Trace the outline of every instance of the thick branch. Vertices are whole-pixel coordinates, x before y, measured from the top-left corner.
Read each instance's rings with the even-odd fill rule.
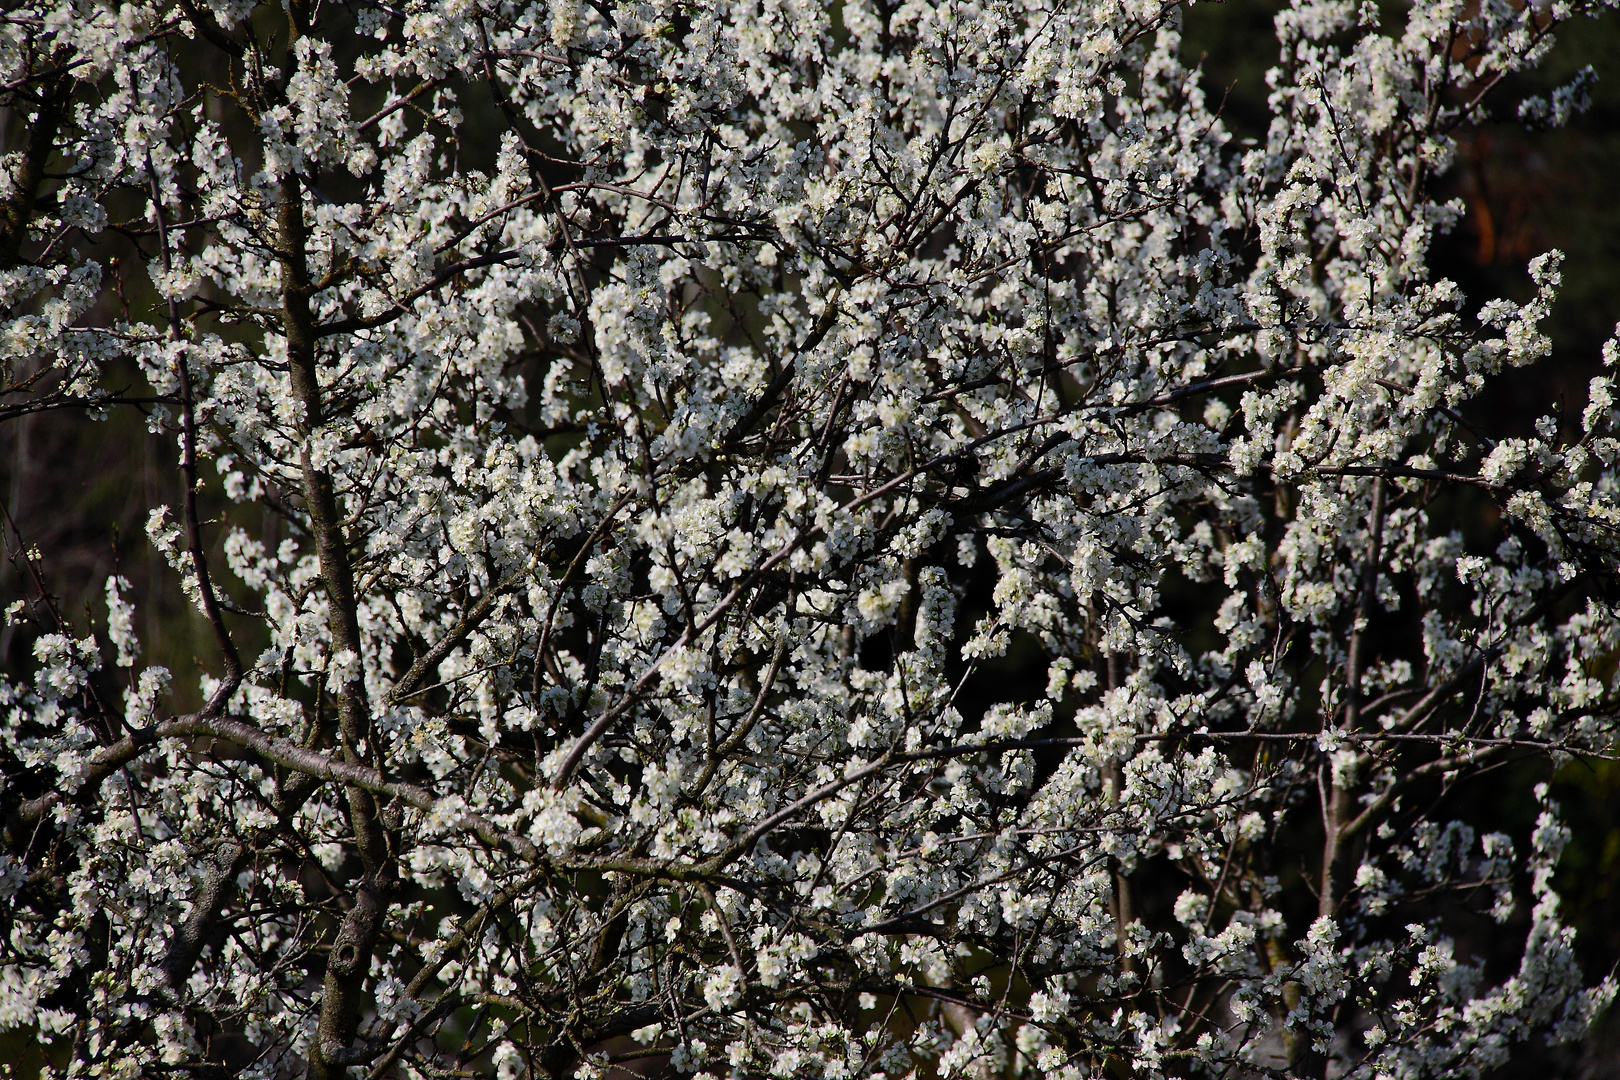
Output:
[[[0,204],[0,271],[9,270],[18,264],[22,246],[26,240],[48,161],[55,149],[60,126],[67,113],[72,83],[70,76],[63,74],[44,84],[40,93],[40,104],[28,132],[28,141],[11,180],[11,195]]]
[[[817,347],[836,323],[839,311],[836,293],[827,299],[822,313],[804,342],[799,346],[796,357],[790,358],[744,415],[736,421],[722,440],[722,447],[732,447],[744,440],[780,397],[794,378],[798,359]]]
[[[277,211],[282,273],[283,325],[292,390],[304,411],[300,458],[305,499],[328,603],[328,623],[334,658],[344,666],[337,685],[342,752],[346,764],[357,767],[370,743],[371,714],[362,675],[363,641],[358,620],[355,582],[330,473],[314,464],[312,440],[325,420],[316,353],[317,332],[309,304],[310,284],[306,255],[307,238],[301,185],[295,177],[283,182]],[[371,787],[352,782],[346,788],[350,824],[365,873],[358,892],[361,897],[345,917],[328,962],[311,1076],[316,1080],[333,1080],[342,1075],[342,1052],[355,1036],[361,1008],[361,994],[376,937],[386,913],[394,873],[389,845]]]
[[[193,901],[193,907],[185,923],[176,935],[162,964],[162,970],[171,986],[178,989],[184,984],[212,930],[214,923],[233,889],[234,881],[244,854],[243,846],[235,843],[226,843],[220,847],[208,864],[203,883]]]
[[[1385,480],[1381,475],[1373,482],[1367,542],[1360,572],[1359,598],[1352,624],[1345,679],[1346,696],[1343,731],[1357,731],[1360,719],[1362,674],[1368,623],[1372,614],[1382,553],[1385,500]],[[1334,914],[1339,898],[1339,879],[1343,857],[1343,826],[1350,809],[1349,780],[1342,782],[1329,763],[1323,766],[1327,772],[1327,789],[1323,795],[1324,837],[1318,898],[1320,916],[1328,917]]]

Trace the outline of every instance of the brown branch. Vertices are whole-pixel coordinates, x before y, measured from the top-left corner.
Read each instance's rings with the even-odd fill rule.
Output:
[[[839,290],[835,287],[833,294],[826,298],[824,309],[804,341],[796,351],[797,355],[789,360],[767,386],[756,401],[733,425],[721,441],[722,448],[729,448],[741,442],[763,418],[792,381],[796,373],[797,360],[818,346],[836,323],[839,312],[837,302]]]
[[[193,907],[184,924],[175,936],[161,967],[171,987],[178,990],[184,985],[219,914],[234,888],[234,881],[245,852],[240,844],[229,842],[220,847],[208,862],[203,882],[193,900]]]
[[[396,320],[409,312],[411,303],[471,270],[487,266],[504,264],[518,259],[522,253],[512,250],[485,255],[459,261],[442,268],[425,283],[408,293],[383,312],[370,316],[343,319],[332,323],[316,324],[311,321],[309,336],[310,342],[331,336],[375,328]],[[305,305],[307,310],[307,280],[302,288],[306,290]]]
[[[241,59],[246,51],[242,44],[229,36],[219,25],[210,13],[199,10],[193,0],[180,0],[180,6],[187,19],[202,36],[211,43],[234,58]]]
[[[181,348],[177,354],[176,367],[181,389],[182,445],[181,471],[184,482],[182,509],[186,530],[186,543],[205,616],[223,657],[224,677],[204,707],[206,714],[220,715],[242,681],[243,671],[239,653],[223,618],[220,600],[212,580],[203,539],[196,495],[201,485],[197,464],[197,431],[194,389],[185,349]],[[172,267],[168,227],[155,171],[149,154],[146,161],[152,204],[165,271]],[[170,340],[178,342],[183,338],[178,305],[172,297],[167,302]]]
[[[387,701],[391,704],[397,704],[413,696],[426,676],[471,634],[492,611],[496,603],[532,570],[537,559],[533,557],[522,572],[509,575],[491,587],[462,617],[459,621],[414,662],[389,693]]]
[[[29,131],[27,143],[11,181],[10,197],[0,204],[0,272],[16,266],[32,220],[47,162],[56,149],[56,141],[60,126],[67,116],[73,80],[64,72],[51,80],[41,91],[39,106]]]
[[[1367,541],[1360,574],[1360,593],[1352,624],[1346,671],[1346,697],[1343,730],[1355,732],[1361,717],[1361,686],[1367,625],[1372,612],[1382,554],[1385,501],[1385,479],[1380,476],[1373,483]],[[1343,825],[1350,808],[1350,791],[1333,775],[1331,762],[1322,765],[1327,773],[1327,784],[1323,796],[1324,835],[1318,894],[1319,916],[1332,917],[1339,899],[1336,893],[1343,855]]]
[[[277,218],[282,275],[283,325],[289,373],[294,395],[305,410],[299,450],[304,500],[316,546],[322,584],[328,599],[328,623],[333,655],[346,657],[348,669],[336,686],[343,764],[358,769],[364,747],[378,759],[377,778],[381,780],[381,759],[371,738],[371,711],[360,667],[365,648],[358,620],[355,581],[331,475],[315,465],[310,441],[326,419],[321,395],[316,344],[320,334],[309,305],[310,283],[306,254],[307,237],[301,182],[292,176],[282,182]],[[394,876],[393,857],[371,784],[346,784],[349,821],[364,870],[356,902],[342,922],[328,962],[311,1071],[312,1080],[338,1080],[344,1074],[344,1052],[357,1031],[363,988],[376,939],[386,914]],[[295,3],[289,13],[295,24],[302,15]]]

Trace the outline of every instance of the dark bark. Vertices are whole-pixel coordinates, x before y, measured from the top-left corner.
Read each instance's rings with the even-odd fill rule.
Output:
[[[306,256],[307,235],[301,185],[295,177],[283,182],[278,217],[283,283],[283,323],[292,389],[303,410],[302,493],[309,516],[328,605],[332,655],[350,660],[337,686],[340,751],[346,764],[364,765],[366,753],[376,754],[370,742],[371,713],[360,669],[363,642],[358,622],[354,575],[331,474],[314,463],[310,442],[326,420],[319,386],[316,326],[308,303],[311,289]],[[353,906],[344,919],[330,952],[323,988],[316,1054],[311,1069],[312,1080],[325,1080],[342,1075],[357,1028],[373,948],[391,900],[395,872],[377,801],[367,789],[351,784],[346,787],[349,821],[364,871]]]
[[[213,931],[220,913],[234,891],[234,880],[245,854],[244,847],[235,843],[227,843],[219,848],[209,862],[203,883],[194,899],[192,911],[176,935],[162,964],[162,969],[170,985],[178,990],[185,982]]]
[[[0,205],[0,270],[11,269],[18,264],[45,176],[45,167],[56,148],[60,125],[67,115],[73,80],[66,75],[58,75],[44,83],[39,92],[40,104],[29,128],[27,144],[14,176],[12,195]]]

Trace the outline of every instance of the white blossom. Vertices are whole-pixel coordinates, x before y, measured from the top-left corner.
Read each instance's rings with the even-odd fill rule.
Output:
[[[148,507],[147,536],[205,636],[193,668],[143,667],[130,581],[107,578],[105,623],[54,622],[45,596],[6,608],[32,659],[1,682],[0,1031],[39,1042],[67,1076],[449,1074],[609,1076],[624,1050],[700,1077],[1313,1075],[1413,1080],[1484,1075],[1530,1038],[1575,1039],[1616,993],[1582,958],[1552,884],[1570,833],[1545,789],[1524,827],[1483,833],[1449,794],[1511,756],[1613,752],[1620,448],[1610,375],[1593,380],[1578,411],[1504,438],[1465,421],[1504,368],[1542,363],[1561,272],[1556,252],[1530,263],[1528,303],[1469,296],[1434,275],[1429,249],[1461,213],[1432,194],[1496,77],[1537,64],[1556,25],[1602,6],[1417,3],[1389,28],[1372,5],[1298,0],[1279,13],[1269,134],[1253,146],[1233,138],[1188,61],[1173,3],[926,0],[906,4],[473,3],[25,0],[0,23],[0,105],[34,140],[0,160],[0,420],[36,408],[141,409],[175,455],[169,504]],[[1499,973],[1445,913],[1481,899],[1522,959]],[[1502,508],[1489,543],[1457,519],[1455,489]],[[1581,80],[1520,111],[1559,124],[1583,105]]]

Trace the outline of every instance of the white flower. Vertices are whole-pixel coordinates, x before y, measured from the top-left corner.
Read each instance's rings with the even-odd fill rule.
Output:
[[[741,1000],[743,980],[742,973],[733,965],[724,965],[712,971],[703,984],[703,997],[710,1007],[718,1011],[726,1011]]]
[[[151,444],[132,456],[116,422],[79,478],[146,514],[146,540],[87,586],[58,544],[72,490],[25,497],[0,689],[0,787],[7,810],[0,1027],[60,1062],[81,1051],[119,1077],[241,1063],[254,1080],[304,1074],[372,1047],[404,1046],[409,1069],[524,1077],[553,1057],[559,1001],[581,1080],[610,1080],[628,1047],[679,1072],[793,1077],[1227,1075],[1280,1070],[1277,1047],[1314,1048],[1349,1076],[1499,1074],[1521,1043],[1578,1036],[1615,988],[1586,978],[1555,887],[1575,836],[1544,788],[1526,844],[1481,830],[1478,806],[1429,799],[1525,753],[1561,759],[1611,750],[1620,618],[1595,598],[1620,558],[1617,418],[1608,375],[1526,431],[1499,432],[1477,402],[1548,353],[1560,258],[1536,258],[1527,302],[1462,297],[1430,250],[1466,208],[1439,200],[1478,86],[1535,65],[1569,12],[1557,6],[1416,0],[1387,28],[1372,4],[1299,2],[1279,10],[1264,139],[1240,141],[1160,3],[485,4],[440,0],[330,12],[303,3],[15,0],[0,35],[0,101],[27,131],[1,166],[0,359],[31,432],[140,409]],[[1578,83],[1526,108],[1540,122],[1572,116],[1585,91]],[[1499,925],[1488,966],[1464,917],[1486,898]],[[1463,35],[1471,60],[1451,64],[1433,45]],[[145,281],[112,253],[143,245]]]

